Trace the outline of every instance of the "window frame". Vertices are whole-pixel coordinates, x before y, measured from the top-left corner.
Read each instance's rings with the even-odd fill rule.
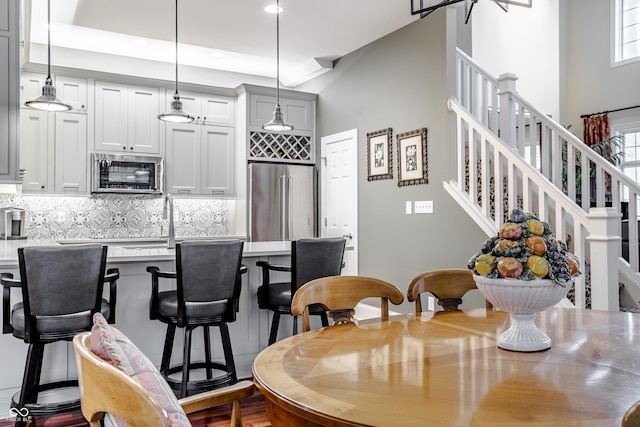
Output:
[[[617,60],[618,46],[617,40],[620,32],[618,26],[618,18],[619,14],[617,12],[618,8],[621,7],[621,2],[624,0],[610,0],[610,64],[612,68],[621,66],[633,63],[640,62],[640,52],[634,57],[622,60]]]

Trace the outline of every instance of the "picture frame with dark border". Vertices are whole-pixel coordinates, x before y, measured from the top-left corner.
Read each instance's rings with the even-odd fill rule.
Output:
[[[427,130],[425,127],[396,135],[398,155],[398,187],[404,186],[422,184],[428,183],[427,146]]]
[[[392,165],[392,127],[367,133],[367,145],[368,181],[391,179],[393,178]]]

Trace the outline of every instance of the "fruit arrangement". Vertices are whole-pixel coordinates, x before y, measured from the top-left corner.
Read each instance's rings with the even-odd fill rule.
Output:
[[[483,245],[481,251],[469,260],[468,267],[477,274],[493,278],[507,278],[523,280],[550,279],[563,287],[571,284],[572,278],[580,274],[580,264],[578,258],[567,250],[566,244],[556,239],[551,230],[548,223],[540,220],[535,214],[514,208],[507,220],[501,228],[497,236],[489,238]]]

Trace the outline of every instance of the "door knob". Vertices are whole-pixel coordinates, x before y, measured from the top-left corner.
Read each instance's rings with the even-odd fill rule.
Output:
[[[348,235],[344,235],[341,237],[345,238],[352,239],[352,235],[350,232]]]

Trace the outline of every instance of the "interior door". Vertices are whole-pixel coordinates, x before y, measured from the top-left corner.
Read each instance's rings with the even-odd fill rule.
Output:
[[[358,258],[357,195],[358,191],[357,180],[357,128],[321,138],[321,181],[322,185],[321,196],[321,236],[326,237],[333,237],[342,236],[346,237],[345,266],[342,272],[343,275],[358,275]]]

